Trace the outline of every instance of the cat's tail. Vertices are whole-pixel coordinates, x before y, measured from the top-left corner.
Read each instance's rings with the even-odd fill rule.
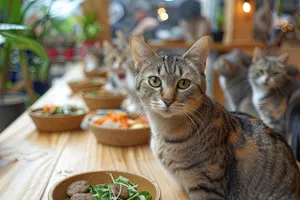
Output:
[[[286,126],[286,132],[287,136],[291,135],[292,139],[291,144],[294,155],[297,160],[300,161],[300,90],[295,93],[294,93],[290,99],[288,105],[285,116]],[[295,94],[298,93],[297,95]]]

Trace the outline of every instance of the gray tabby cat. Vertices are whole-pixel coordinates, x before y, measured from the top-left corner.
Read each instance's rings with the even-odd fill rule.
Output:
[[[136,80],[136,86],[137,94],[143,103],[146,112],[149,119],[152,132],[151,149],[161,162],[181,184],[188,194],[191,200],[264,200],[279,199],[300,200],[300,174],[290,148],[282,137],[269,128],[262,122],[245,114],[229,113],[218,103],[209,98],[205,93],[206,85],[204,72],[211,43],[210,37],[204,37],[196,42],[183,56],[158,56],[150,47],[137,37],[131,36],[130,41],[130,47],[137,71]]]
[[[251,57],[237,49],[236,49],[231,52],[227,54],[222,55],[217,59],[215,63],[214,68],[219,74],[219,81],[224,93],[226,101],[230,107],[229,111],[235,111],[244,112],[253,116],[257,117],[258,115],[252,103],[252,92],[251,87],[248,81],[248,68],[251,63]]]
[[[250,68],[249,73],[249,79],[253,92],[253,103],[261,119],[270,127],[283,134],[290,142],[292,136],[296,138],[292,140],[294,153],[298,160],[299,158],[299,139],[296,139],[300,133],[300,129],[294,126],[299,123],[300,113],[299,109],[300,93],[299,95],[300,86],[298,82],[290,76],[288,74],[287,64],[288,55],[284,54],[278,57],[264,56],[258,51],[254,51],[253,62]]]
[[[109,75],[108,82],[105,86],[106,90],[117,93],[127,96],[122,104],[122,108],[126,110],[126,111],[135,115],[139,114],[142,110],[142,106],[140,100],[136,96],[134,76],[135,71],[133,62],[132,58],[130,54],[129,44],[127,39],[121,31],[117,31],[118,40],[116,47],[107,42],[104,45],[106,48],[107,55],[104,60],[106,64],[110,69]]]

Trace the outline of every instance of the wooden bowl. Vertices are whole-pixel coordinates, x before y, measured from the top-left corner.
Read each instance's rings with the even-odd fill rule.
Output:
[[[87,81],[83,81],[81,82],[69,82],[68,84],[72,91],[72,92],[76,93],[74,92],[89,92],[98,90],[104,85],[104,81],[103,83],[101,82],[94,83]]]
[[[85,71],[85,76],[90,78],[99,77],[107,77],[107,73],[108,74],[106,70],[98,69],[88,72]]]
[[[138,185],[139,192],[140,191],[147,191],[151,194],[152,198],[152,200],[160,200],[161,198],[161,193],[158,185],[145,177],[138,175],[126,172],[116,171],[95,171],[93,172],[89,172],[80,174],[66,178],[63,180],[57,183],[50,189],[48,197],[49,200],[64,200],[67,198],[66,191],[67,188],[72,182],[82,180],[87,180],[90,185],[94,185],[107,183],[111,183],[112,181],[110,175],[107,173],[111,173],[114,178],[121,176],[128,178],[130,181]]]
[[[83,98],[86,104],[90,110],[103,109],[119,109],[124,99],[125,98],[121,95],[112,95],[106,94],[94,96],[90,96],[88,93],[84,93],[86,94],[83,94]]]
[[[35,111],[40,110],[42,109],[37,109],[32,111],[29,114],[31,118],[36,126],[38,130],[46,132],[54,132],[69,131],[73,130],[80,129],[80,126],[83,119],[87,113],[87,112],[83,114],[77,115],[62,116],[58,115],[49,116],[45,116],[38,114],[35,113]]]
[[[94,134],[97,139],[97,141],[103,144],[115,146],[122,146],[120,147],[133,146],[147,144],[149,143],[150,139],[150,127],[148,127],[137,129],[129,129],[111,128],[103,127],[92,122],[89,122],[89,128]]]

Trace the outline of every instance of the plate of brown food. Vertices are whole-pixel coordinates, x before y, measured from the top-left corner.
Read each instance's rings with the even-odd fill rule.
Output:
[[[91,172],[84,173],[69,177],[61,181],[56,184],[50,189],[49,196],[49,200],[159,200],[161,197],[161,193],[158,185],[154,182],[145,177],[138,175],[126,172],[114,171],[97,171]]]
[[[98,90],[105,84],[106,80],[105,78],[97,78],[92,79],[85,79],[80,81],[76,81],[70,82],[68,84],[71,89],[73,93],[78,92],[89,92]]]
[[[117,146],[133,146],[137,145],[148,144],[150,140],[150,130],[149,123],[146,116],[141,116],[137,118],[131,117],[125,112],[117,112],[109,110],[107,114],[101,115],[96,115],[91,118],[89,124],[89,128],[94,134],[98,141],[103,144]]]
[[[124,96],[120,94],[115,94],[111,92],[109,92],[105,90],[99,90],[97,91],[84,93],[83,96],[83,98],[86,104],[90,110],[103,109],[119,109],[124,99]]]
[[[53,132],[68,131],[72,130],[79,129],[82,121],[87,113],[87,109],[75,106],[64,106],[50,105],[46,105],[41,108],[35,109],[30,111],[29,114],[31,118],[36,126],[38,130],[48,132]]]

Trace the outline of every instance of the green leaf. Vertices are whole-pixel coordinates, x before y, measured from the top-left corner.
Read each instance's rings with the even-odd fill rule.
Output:
[[[85,25],[87,25],[93,23],[96,19],[96,13],[94,12],[89,12],[91,13],[87,13],[84,18],[83,23]]]
[[[120,183],[129,184],[130,183],[129,179],[122,176],[120,176],[116,179],[115,180],[115,181]]]
[[[152,200],[152,197],[150,193],[146,191],[143,191],[139,193],[138,198],[141,200]]]
[[[48,56],[45,50],[41,44],[35,40],[25,36],[18,34],[10,33],[2,31],[0,31],[0,33],[4,38],[5,36],[6,40],[12,44],[14,48],[16,48],[20,50],[29,50],[36,54],[38,56],[44,61],[41,65],[40,71],[40,75],[41,81],[45,81],[47,77],[47,73],[45,73],[48,69],[49,59],[48,61]]]
[[[12,0],[12,4],[11,11],[10,15],[9,20],[10,23],[19,24],[23,23],[22,22],[21,15],[21,10],[22,0]]]
[[[8,22],[9,10],[10,12],[9,1],[11,0],[0,0],[0,22]]]

